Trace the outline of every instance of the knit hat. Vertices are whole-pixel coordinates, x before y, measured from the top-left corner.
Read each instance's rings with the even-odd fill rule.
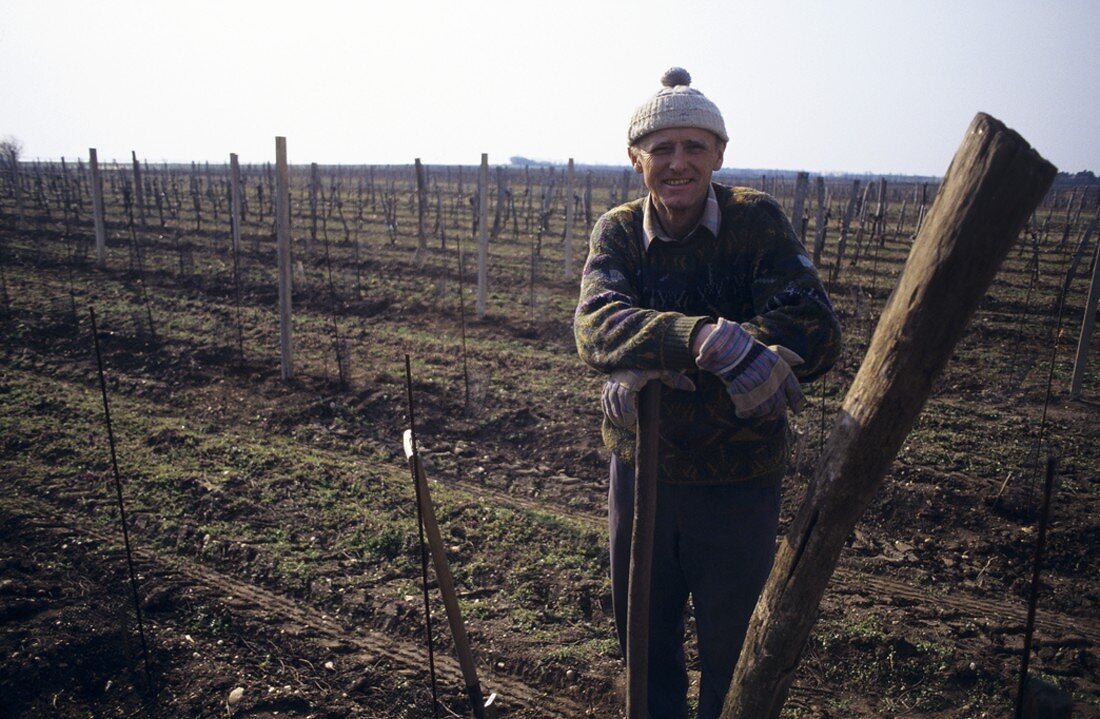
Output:
[[[633,145],[637,140],[654,131],[669,128],[690,127],[711,131],[725,143],[728,139],[723,119],[717,106],[697,90],[690,88],[691,76],[684,68],[674,67],[666,71],[660,80],[664,87],[651,98],[636,109],[632,115],[628,131],[628,144]]]

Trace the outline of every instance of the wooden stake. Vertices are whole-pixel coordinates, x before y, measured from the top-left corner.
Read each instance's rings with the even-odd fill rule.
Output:
[[[801,235],[800,230],[803,226],[803,217],[805,201],[809,188],[809,173],[801,170],[797,175],[794,192],[792,209],[790,217],[791,222],[797,234]]]
[[[564,279],[568,282],[572,277],[573,255],[573,229],[575,209],[574,204],[575,168],[573,158],[569,158],[567,167],[566,190],[566,221],[564,245]]]
[[[1100,241],[1098,241],[1093,266],[1093,273],[1084,311],[1072,378],[1070,395],[1071,399],[1080,399],[1082,395],[1082,388],[1087,361],[1087,356],[1098,309],[1098,300],[1100,300]]]
[[[241,202],[242,198],[239,162],[237,154],[230,153],[230,162],[231,202],[232,248],[235,255],[240,253],[241,221]]]
[[[98,164],[96,148],[89,148],[89,162],[92,178],[92,192],[96,248],[97,265],[103,270],[106,266],[106,234],[102,180]]]
[[[626,710],[628,719],[648,719],[648,638],[652,555],[656,510],[658,443],[659,438],[660,382],[652,379],[639,393],[638,402],[637,456],[635,462],[635,495],[628,585],[626,659],[627,663],[627,703]]]
[[[136,151],[131,150],[132,160],[134,187],[134,198],[137,208],[140,225],[144,229],[146,225],[146,215],[144,193],[144,188],[142,182],[141,166],[136,156]]]
[[[773,719],[779,715],[808,635],[816,619],[818,605],[848,535],[874,495],[985,291],[1022,227],[1053,181],[1057,169],[1037,154],[1024,139],[991,116],[977,114],[951,164],[897,286],[884,311],[866,357],[848,393],[813,481],[784,542],[753,614],[721,716],[725,719]]]
[[[813,263],[816,267],[820,267],[820,258],[824,247],[826,236],[826,220],[827,210],[825,196],[825,186],[823,176],[817,176],[815,183],[817,206],[817,210],[815,222],[815,236],[813,248]]]
[[[488,221],[488,153],[482,153],[480,169],[478,177],[478,282],[476,311],[478,319],[484,319],[486,314],[487,276],[487,262],[489,234]]]
[[[417,485],[417,498],[437,581],[451,631],[471,708],[476,719],[485,719],[486,707],[494,704],[495,694],[491,696],[487,702],[483,695],[455,589],[453,577],[448,563],[427,481],[426,474],[415,447],[412,429],[404,431],[403,444],[406,456]]]
[[[276,211],[276,233],[279,283],[278,296],[280,323],[280,359],[281,379],[285,382],[293,378],[292,315],[291,311],[292,299],[292,269],[290,239],[290,204],[286,141],[286,137],[276,137],[276,190],[274,199]]]
[[[417,205],[418,229],[418,245],[416,253],[416,259],[421,265],[425,262],[427,255],[427,233],[425,223],[425,215],[427,207],[427,190],[425,172],[420,158],[415,158],[415,170]]]

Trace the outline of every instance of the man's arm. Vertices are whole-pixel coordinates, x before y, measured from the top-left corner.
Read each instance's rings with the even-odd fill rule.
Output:
[[[589,253],[582,276],[580,295],[574,318],[574,333],[578,352],[582,360],[596,369],[608,373],[617,369],[634,369],[672,371],[691,370],[695,368],[692,339],[696,329],[708,318],[687,316],[681,313],[652,310],[642,306],[641,283],[644,250],[631,213],[627,208],[603,216],[593,229]]]
[[[841,346],[841,331],[839,322],[815,268],[787,218],[774,201],[769,198],[758,203],[758,216],[749,233],[758,248],[755,262],[752,293],[756,316],[741,326],[764,345],[779,345],[797,353],[804,362],[792,368],[801,382],[811,381],[829,369],[838,357]]]

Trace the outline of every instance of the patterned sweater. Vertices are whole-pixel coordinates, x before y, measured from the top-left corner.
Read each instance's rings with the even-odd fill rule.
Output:
[[[670,483],[717,484],[739,482],[778,482],[786,471],[789,451],[786,420],[738,419],[723,383],[715,375],[697,370],[690,345],[697,327],[720,316],[739,323],[765,345],[784,345],[806,360],[792,369],[803,383],[822,375],[838,357],[841,339],[839,323],[813,265],[784,213],[771,196],[748,188],[713,185],[722,219],[716,236],[702,225],[680,242],[653,241],[647,249],[643,238],[644,197],[613,209],[600,218],[593,230],[574,320],[575,339],[581,360],[605,374],[620,368],[685,371],[698,387],[694,393],[662,387],[658,480]],[[601,430],[607,447],[629,463],[635,459],[635,430],[616,427],[605,416]]]

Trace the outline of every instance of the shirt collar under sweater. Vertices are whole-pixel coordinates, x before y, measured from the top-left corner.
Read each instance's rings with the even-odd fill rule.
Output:
[[[648,195],[643,205],[643,232],[644,244],[647,251],[654,238],[667,242],[676,242],[680,241],[670,237],[664,231],[661,226],[651,198]],[[685,237],[689,237],[701,227],[705,228],[717,237],[720,226],[721,216],[713,183],[708,186],[708,192],[700,222]]]

